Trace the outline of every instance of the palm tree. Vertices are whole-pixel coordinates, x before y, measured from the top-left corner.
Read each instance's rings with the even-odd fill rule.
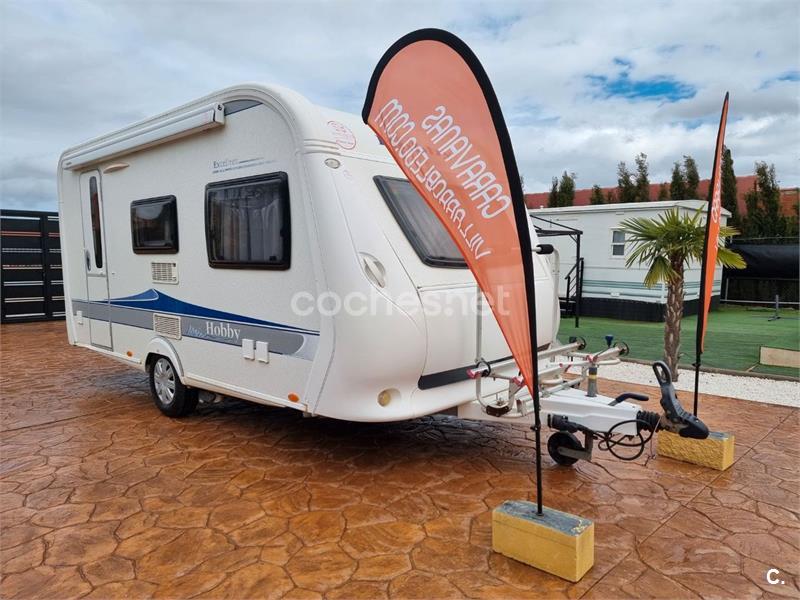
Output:
[[[700,221],[705,211],[699,210],[692,216],[680,213],[676,207],[655,218],[634,218],[625,220],[621,224],[626,234],[626,241],[631,242],[633,248],[626,261],[628,268],[634,264],[648,264],[649,268],[643,283],[649,288],[664,281],[668,288],[664,338],[664,358],[672,373],[674,382],[679,378],[677,368],[680,346],[680,325],[683,314],[684,296],[684,269],[690,261],[702,261],[705,235],[705,223]],[[724,246],[724,239],[740,234],[736,229],[723,225],[720,229],[717,263],[730,268],[744,268],[746,264],[740,255]]]

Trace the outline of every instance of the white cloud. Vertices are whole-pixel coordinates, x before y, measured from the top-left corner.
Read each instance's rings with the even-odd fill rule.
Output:
[[[800,5],[792,0],[773,2],[587,2],[558,3],[370,2],[5,2],[0,5],[1,206],[55,207],[55,168],[58,155],[65,147],[236,82],[262,80],[293,87],[319,104],[359,112],[367,82],[381,53],[396,39],[412,29],[434,26],[452,30],[473,47],[493,81],[507,116],[518,161],[529,191],[546,190],[551,177],[565,169],[577,172],[579,186],[614,184],[616,164],[642,151],[649,155],[652,181],[667,179],[672,162],[687,153],[696,157],[702,175],[709,172],[723,92],[731,91],[731,109],[727,141],[733,152],[738,174],[750,174],[755,159],[774,162],[783,185],[800,185],[798,109],[799,82],[774,80],[782,74],[798,69]],[[695,97],[671,103],[594,97],[586,75],[617,75],[616,57],[631,62],[629,76],[638,81],[666,75],[697,90]]]

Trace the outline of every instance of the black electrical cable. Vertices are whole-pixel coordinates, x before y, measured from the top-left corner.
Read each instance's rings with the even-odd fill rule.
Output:
[[[616,428],[626,424],[635,423],[638,425],[644,425],[646,429],[652,425],[643,419],[636,418],[631,420],[621,421],[617,423],[604,433],[594,433],[594,438],[599,441],[598,448],[603,451],[607,451],[619,460],[628,461],[632,461],[638,459],[644,452],[646,446],[654,434],[654,429],[647,429],[650,435],[645,438],[640,429],[636,435],[640,440],[633,442],[628,442],[623,438],[630,438],[635,436],[620,434],[625,437],[616,440],[612,439],[613,433]],[[617,446],[631,448],[638,448],[638,452],[634,455],[630,456],[623,456],[612,449]]]

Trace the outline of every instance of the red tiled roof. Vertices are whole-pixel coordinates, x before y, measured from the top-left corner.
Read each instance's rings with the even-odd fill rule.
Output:
[[[794,188],[787,188],[781,189],[780,204],[782,214],[788,216],[796,216],[798,213],[798,207],[800,204],[800,188],[796,187]]]

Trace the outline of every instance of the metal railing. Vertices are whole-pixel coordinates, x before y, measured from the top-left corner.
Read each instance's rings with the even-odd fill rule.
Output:
[[[566,275],[564,279],[566,280],[566,288],[563,307],[565,315],[575,317],[575,326],[579,328],[583,282],[584,264],[584,260],[581,256]]]

